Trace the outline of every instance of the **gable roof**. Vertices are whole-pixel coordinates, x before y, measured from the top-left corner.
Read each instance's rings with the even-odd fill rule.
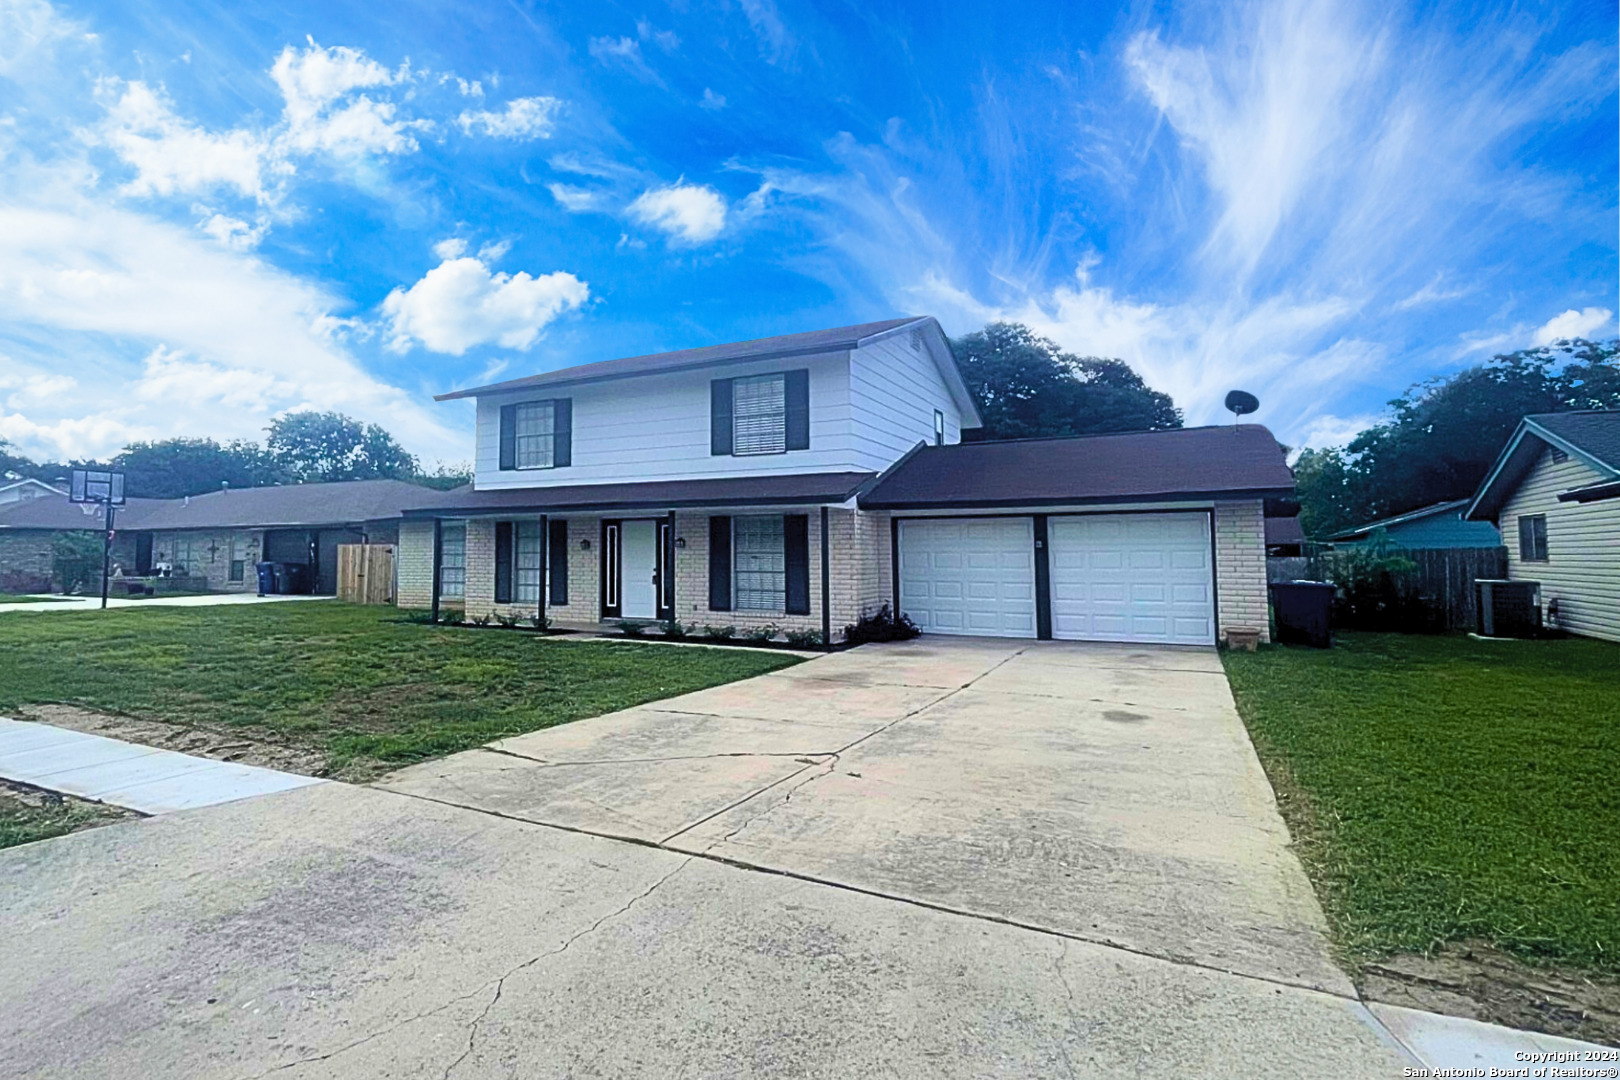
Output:
[[[396,518],[406,509],[440,500],[448,493],[397,480],[381,479],[360,481],[235,488],[182,499],[131,499],[117,512],[116,527],[122,530],[263,527],[317,527]],[[0,529],[80,530],[100,528],[101,517],[87,514],[66,498],[47,496],[0,507]]]
[[[1281,446],[1263,425],[1238,425],[935,446],[921,446],[892,466],[858,499],[862,508],[903,509],[1031,506],[1215,498],[1292,496],[1295,486]]]
[[[1601,483],[1620,478],[1620,410],[1583,410],[1559,413],[1528,415],[1524,417],[1471,501],[1463,516],[1469,520],[1492,520],[1547,447],[1555,448],[1581,460],[1599,474]]]
[[[939,363],[942,375],[970,422],[963,422],[966,427],[980,426],[977,408],[950,353],[949,344],[936,319],[926,316],[909,316],[842,327],[583,364],[511,380],[453,391],[435,396],[437,402],[488,394],[581,384],[754,361],[849,351],[882,336],[913,327],[936,337],[936,349],[942,348],[949,363]]]
[[[29,486],[36,486],[59,495],[67,496],[68,492],[45,482],[32,478],[26,478],[0,483],[0,493],[18,488]]]

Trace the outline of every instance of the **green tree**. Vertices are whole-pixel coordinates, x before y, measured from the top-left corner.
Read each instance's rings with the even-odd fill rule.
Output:
[[[112,467],[124,470],[126,491],[130,496],[148,498],[176,498],[219,490],[224,483],[234,487],[249,487],[273,483],[282,478],[282,469],[254,442],[237,440],[224,445],[207,438],[174,438],[158,441],[132,443],[112,460]]]
[[[984,421],[983,438],[990,439],[1060,436],[1105,432],[1174,428],[1182,426],[1182,415],[1168,395],[1152,389],[1122,360],[1073,355],[1019,323],[996,322],[952,342],[959,368],[977,402]]]
[[[401,447],[387,431],[375,424],[367,424],[338,413],[306,411],[284,415],[273,420],[268,429],[267,448],[269,455],[291,480],[302,482],[326,482],[381,478],[414,479],[418,470],[416,459]]]
[[[1306,535],[1317,538],[1340,529],[1441,502],[1468,497],[1476,490],[1524,415],[1582,409],[1620,409],[1620,341],[1597,342],[1575,339],[1493,357],[1486,363],[1416,385],[1389,403],[1389,418],[1358,435],[1345,449],[1307,452],[1296,465],[1296,483]]]

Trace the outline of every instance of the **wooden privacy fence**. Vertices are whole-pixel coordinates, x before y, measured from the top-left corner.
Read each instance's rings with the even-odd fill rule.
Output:
[[[1391,549],[1390,554],[1408,559],[1417,567],[1407,579],[1410,590],[1443,614],[1444,630],[1469,631],[1477,627],[1477,601],[1474,583],[1477,579],[1502,579],[1507,577],[1507,551],[1505,547],[1471,548]],[[1273,581],[1299,579],[1325,581],[1336,580],[1332,565],[1336,557],[1348,557],[1349,553],[1328,550],[1304,558],[1268,559],[1268,580]]]
[[[338,546],[337,594],[340,600],[362,604],[394,604],[395,561],[395,547],[387,544],[348,544]]]

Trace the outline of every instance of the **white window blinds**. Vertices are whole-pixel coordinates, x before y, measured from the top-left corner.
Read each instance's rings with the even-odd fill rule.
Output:
[[[555,424],[555,407],[552,401],[521,403],[515,409],[515,466],[519,469],[553,468]]]
[[[786,450],[786,399],[785,376],[780,374],[733,379],[733,454],[740,455],[780,453]]]
[[[784,519],[780,515],[738,517],[734,519],[734,549],[735,609],[742,610],[781,612],[785,609],[785,564]]]

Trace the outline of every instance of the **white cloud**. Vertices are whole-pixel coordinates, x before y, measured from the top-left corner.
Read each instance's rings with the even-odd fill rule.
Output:
[[[534,277],[523,271],[517,274],[494,273],[478,258],[461,256],[448,258],[408,289],[395,289],[384,301],[381,309],[390,322],[390,349],[404,352],[416,341],[432,351],[460,356],[474,346],[493,343],[510,349],[526,349],[538,339],[542,330],[561,314],[579,307],[589,298],[589,287],[573,275],[561,271]]]
[[[644,59],[639,41],[634,38],[624,36],[616,37],[592,37],[588,44],[589,55],[605,66],[625,68],[647,83],[663,86],[663,81]]]
[[[725,108],[727,103],[725,97],[706,87],[699,103],[700,108],[711,111],[718,111]]]
[[[465,435],[449,429],[418,393],[407,393],[376,378],[341,344],[332,313],[341,300],[311,284],[215,242],[186,225],[159,222],[139,213],[89,203],[49,173],[26,177],[28,190],[40,193],[31,205],[0,204],[0,330],[17,362],[47,372],[72,355],[79,386],[28,407],[9,400],[0,433],[44,457],[93,456],[114,452],[128,439],[204,434],[218,438],[259,438],[271,414],[303,407],[337,410],[387,427],[413,452],[452,458],[465,453]],[[135,393],[148,377],[172,380],[172,393],[150,398]]]
[[[666,53],[672,53],[678,50],[681,41],[674,31],[658,30],[648,19],[643,18],[638,20],[636,25],[638,36],[642,41],[651,43]]]
[[[392,86],[410,77],[406,66],[394,72],[366,56],[363,51],[343,46],[322,48],[310,37],[307,49],[286,46],[270,68],[271,77],[283,94],[286,131],[281,141],[290,149],[302,153],[324,152],[344,157],[372,154],[398,154],[414,152],[419,146],[410,132],[432,126],[428,122],[396,119],[397,105],[355,91]]]
[[[1589,307],[1582,310],[1570,309],[1554,317],[1535,331],[1533,341],[1535,345],[1547,345],[1559,340],[1579,337],[1589,338],[1609,324],[1613,313],[1608,309]]]
[[[558,99],[551,97],[527,97],[510,100],[503,112],[465,111],[456,120],[465,133],[472,134],[475,130],[492,137],[515,139],[547,138],[551,134],[554,117],[561,104]]]
[[[1392,305],[1395,310],[1403,311],[1462,298],[1471,294],[1475,290],[1465,287],[1445,288],[1442,283],[1444,274],[1437,272],[1433,279],[1413,293]]]
[[[679,181],[674,185],[648,190],[629,205],[629,212],[636,220],[661,230],[673,238],[695,244],[711,240],[723,230],[726,219],[726,203],[718,192],[706,185],[688,184]]]
[[[73,376],[40,372],[0,374],[0,407],[15,409],[57,401],[75,389],[78,384]],[[0,354],[0,359],[9,367],[16,362]]]
[[[47,0],[7,0],[0,8],[0,77],[19,78],[29,69],[48,60],[56,44],[76,39],[93,41],[94,37],[80,24],[62,17]]]
[[[468,245],[464,239],[458,238],[448,238],[433,245],[433,253],[442,260],[446,261],[458,258],[466,252]]]
[[[572,213],[590,212],[600,208],[602,200],[600,194],[591,190],[552,182],[548,187],[555,200],[565,209]]]
[[[1364,431],[1386,419],[1378,414],[1369,413],[1345,417],[1329,414],[1320,415],[1304,425],[1298,438],[1300,448],[1313,448],[1320,449],[1345,446]]]
[[[261,242],[269,227],[269,219],[262,215],[253,223],[216,212],[210,212],[205,208],[193,208],[207,215],[198,225],[202,231],[227,247],[242,251],[251,250]]]
[[[742,8],[758,40],[761,55],[772,64],[781,64],[791,53],[795,44],[793,37],[787,29],[773,0],[740,0]]]
[[[121,190],[135,196],[206,192],[220,186],[231,187],[245,197],[257,199],[264,197],[263,177],[270,148],[263,138],[242,129],[214,134],[178,118],[165,96],[140,81],[125,84],[121,96],[109,107],[98,137],[138,172]]]

